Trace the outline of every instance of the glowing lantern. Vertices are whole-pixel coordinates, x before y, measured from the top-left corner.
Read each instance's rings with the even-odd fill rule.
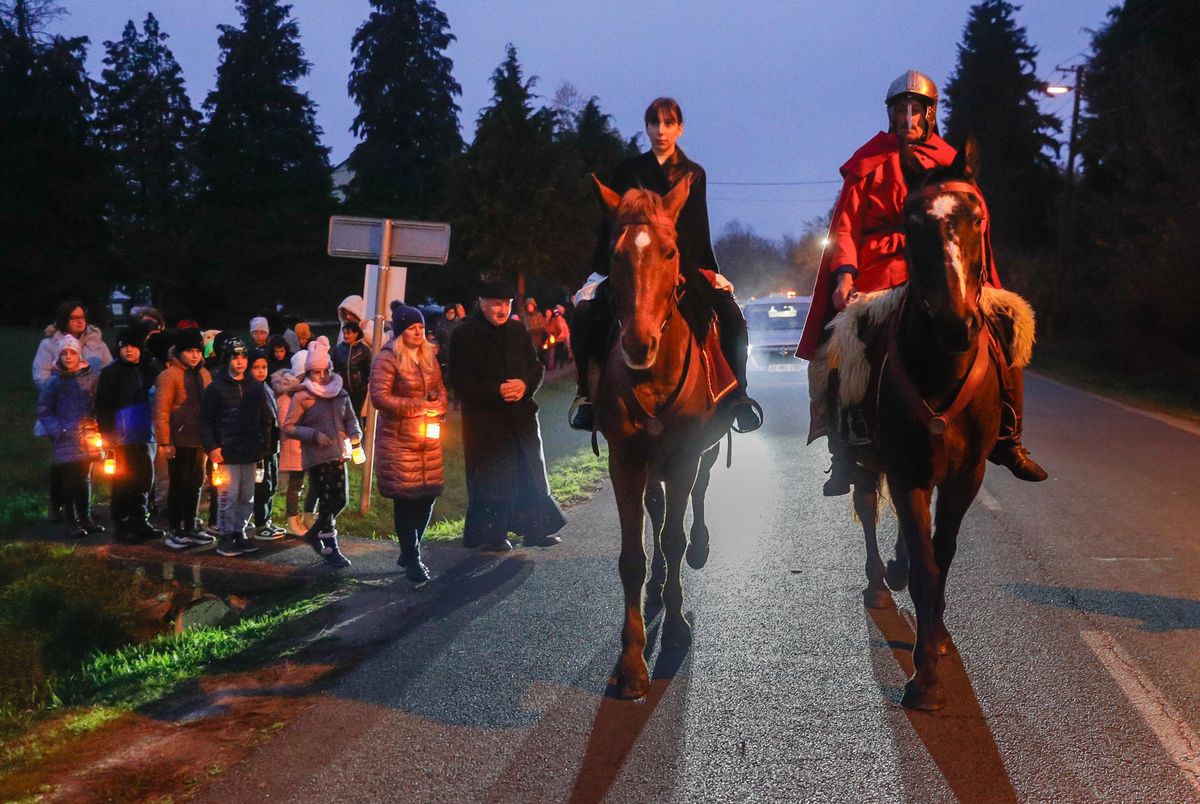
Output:
[[[426,422],[426,438],[435,440],[440,438],[440,422],[436,420]]]
[[[112,476],[116,474],[116,460],[114,456],[110,456],[105,459],[103,465],[103,474]]]
[[[214,464],[212,474],[212,487],[219,487],[228,483],[229,478],[223,464]]]

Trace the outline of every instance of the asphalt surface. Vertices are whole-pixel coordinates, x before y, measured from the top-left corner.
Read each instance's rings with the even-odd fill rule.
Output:
[[[822,442],[806,448],[807,393],[799,374],[754,384],[768,423],[756,434],[735,437],[733,469],[718,464],[708,500],[713,552],[704,570],[685,570],[685,606],[695,625],[695,643],[686,654],[659,654],[651,622],[653,691],[643,702],[622,702],[605,695],[618,652],[621,609],[615,507],[609,490],[572,512],[562,546],[495,557],[458,551],[439,554],[438,579],[418,593],[397,584],[377,593],[375,617],[401,602],[386,641],[308,709],[206,791],[209,801],[1200,801],[1200,547],[1197,543],[1200,429],[1163,422],[1033,376],[1027,381],[1027,443],[1052,476],[1045,484],[1022,484],[993,466],[964,526],[948,592],[947,624],[957,650],[942,660],[951,704],[939,714],[913,713],[898,706],[904,680],[911,671],[912,613],[907,593],[896,593],[897,609],[869,612],[862,607],[864,546],[847,499],[819,496],[827,459]],[[880,545],[894,541],[895,520],[886,514]]]

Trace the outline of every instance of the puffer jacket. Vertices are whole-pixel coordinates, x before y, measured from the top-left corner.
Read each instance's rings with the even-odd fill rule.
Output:
[[[271,430],[276,414],[273,396],[263,385],[248,376],[240,381],[234,379],[222,368],[204,392],[201,405],[201,441],[206,453],[221,447],[223,463],[235,465],[256,463],[264,457],[270,442]]]
[[[292,374],[290,370],[279,370],[270,376],[270,382],[276,396],[277,420],[281,435],[278,471],[283,472],[303,471],[301,443],[297,440],[282,434],[294,393],[302,389],[302,378]]]
[[[336,345],[332,353],[333,370],[343,379],[343,387],[349,395],[357,413],[362,416],[368,390],[368,383],[372,360],[371,348],[361,341],[352,346],[344,341]]]
[[[349,396],[340,386],[340,379],[335,374],[333,379],[337,384],[337,392],[330,396],[318,396],[304,386],[293,395],[283,430],[283,436],[301,441],[302,466],[306,470],[317,465],[343,459],[345,438],[353,440],[361,439],[362,433]],[[317,440],[317,433],[324,433],[331,441],[327,446],[321,446]]]
[[[51,324],[44,330],[44,338],[40,343],[32,363],[32,375],[34,383],[40,385],[52,376],[58,353],[58,344],[65,334],[59,331],[55,325]],[[89,324],[80,338],[81,359],[89,364],[93,374],[98,376],[100,370],[113,362],[112,354],[103,339],[100,329]]]
[[[151,396],[157,375],[161,370],[161,365],[147,353],[138,363],[130,363],[119,359],[100,371],[95,398],[95,406],[99,427],[107,441],[115,445],[147,444],[152,440],[153,411]]]
[[[84,430],[95,423],[94,399],[98,380],[98,373],[85,364],[77,371],[69,373],[56,367],[50,378],[41,385],[37,408],[37,418],[42,430],[50,437],[53,447],[53,464],[62,464],[87,460],[91,457],[83,441]]]
[[[440,439],[425,438],[426,411],[432,409],[444,414],[447,408],[448,394],[432,346],[427,343],[420,346],[415,360],[410,354],[401,354],[403,347],[394,340],[383,348],[372,366],[370,382],[371,398],[379,413],[375,445],[375,472],[381,496],[392,499],[413,499],[440,495],[444,489],[443,453]]]
[[[200,409],[204,391],[211,382],[211,375],[202,363],[195,369],[189,369],[180,361],[172,347],[170,364],[156,379],[154,431],[155,439],[160,446],[193,447],[202,447],[200,435]]]

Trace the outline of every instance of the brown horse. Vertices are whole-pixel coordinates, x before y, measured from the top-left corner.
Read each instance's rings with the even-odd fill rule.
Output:
[[[676,244],[675,220],[688,196],[691,179],[682,180],[665,196],[634,188],[621,197],[596,179],[598,199],[614,223],[609,280],[618,332],[593,394],[598,426],[609,444],[609,471],[616,497],[622,537],[619,564],[625,607],[621,655],[616,672],[617,694],[623,698],[640,698],[649,690],[643,598],[647,564],[643,542],[644,506],[650,510],[654,537],[654,559],[647,602],[665,605],[661,644],[668,650],[688,647],[692,630],[683,613],[681,566],[686,549],[691,566],[702,566],[707,554],[707,531],[703,522],[703,499],[718,440],[729,430],[733,414],[711,403],[699,345],[678,304],[684,289]],[[683,520],[690,499],[694,507],[693,544],[689,548]]]
[[[963,518],[979,490],[999,426],[998,378],[981,301],[987,271],[987,209],[975,182],[977,158],[975,143],[969,139],[953,166],[926,173],[913,160],[901,159],[909,190],[904,210],[909,279],[897,311],[887,320],[887,356],[879,382],[877,442],[900,529],[896,560],[883,567],[875,537],[880,471],[859,465],[854,482],[854,508],[861,518],[867,543],[867,587],[863,594],[867,607],[883,607],[891,602],[884,583],[896,590],[909,585],[917,620],[913,677],[906,683],[902,704],[913,708],[936,711],[946,703],[937,679],[938,656],[951,648],[944,621],[946,583]],[[930,514],[935,488],[937,492],[936,513]]]

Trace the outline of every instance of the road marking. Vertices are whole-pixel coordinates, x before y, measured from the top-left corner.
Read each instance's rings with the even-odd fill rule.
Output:
[[[1108,403],[1128,412],[1146,417],[1196,436],[1200,436],[1200,426],[1187,420],[1167,414],[1131,406],[1100,394],[1080,389],[1062,382],[1052,379],[1043,373],[1031,372],[1040,380],[1100,401]]]
[[[988,509],[997,512],[1001,510],[1001,506],[998,500],[992,495],[982,486],[981,486],[977,495],[978,502]]]
[[[1111,635],[1102,631],[1083,631],[1082,637],[1157,738],[1172,760],[1196,791],[1200,793],[1200,738]]]

